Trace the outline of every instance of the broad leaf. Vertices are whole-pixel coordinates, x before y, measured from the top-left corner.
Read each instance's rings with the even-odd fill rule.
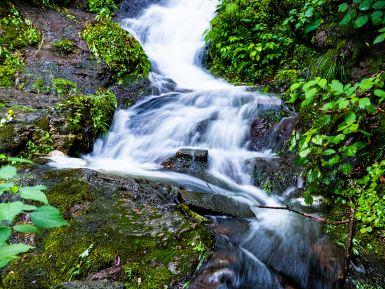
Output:
[[[0,221],[5,221],[12,222],[16,216],[22,212],[24,204],[22,202],[18,201],[15,202],[3,203],[0,204]]]
[[[68,224],[64,219],[59,210],[51,206],[42,206],[37,209],[31,213],[31,217],[32,223],[38,227],[49,229],[50,228],[54,228],[66,225]]]
[[[5,192],[12,188],[15,185],[12,183],[0,183],[0,196]]]
[[[15,259],[16,259],[18,254],[27,252],[28,251],[34,247],[27,245],[19,243],[18,244],[8,245],[10,246],[5,246],[0,248],[0,268],[4,267],[5,266],[11,261]]]
[[[354,23],[355,23],[355,27],[357,28],[361,28],[362,27],[366,24],[367,24],[368,20],[369,20],[369,16],[367,15],[363,15],[359,17],[358,17]]]
[[[349,7],[347,3],[343,3],[338,6],[338,11],[341,13],[343,13],[347,11],[348,7]]]
[[[22,187],[19,189],[21,198],[31,200],[38,201],[43,203],[48,204],[48,201],[46,196],[43,190],[47,189],[47,187],[45,186],[35,186],[31,187]]]
[[[15,167],[11,166],[5,166],[1,168],[0,169],[0,179],[8,180],[16,177],[17,175],[17,169]]]
[[[15,231],[23,233],[35,233],[39,232],[38,228],[32,225],[28,224],[22,224],[18,225],[14,225],[13,228]]]
[[[11,236],[12,230],[11,228],[4,226],[5,227],[0,227],[0,246],[1,248],[4,244],[9,238]]]

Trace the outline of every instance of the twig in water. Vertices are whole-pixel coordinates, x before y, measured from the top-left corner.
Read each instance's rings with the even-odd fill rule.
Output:
[[[214,193],[214,192],[210,186],[208,182],[206,182],[207,187],[209,188],[212,193]]]
[[[254,207],[267,209],[282,210],[286,210],[297,214],[302,216],[306,218],[312,219],[318,222],[324,223],[335,224],[335,225],[342,224],[346,224],[350,221],[349,220],[339,221],[336,222],[330,221],[324,218],[311,215],[297,210],[293,209],[288,205],[280,207],[273,206],[269,206],[257,205]]]

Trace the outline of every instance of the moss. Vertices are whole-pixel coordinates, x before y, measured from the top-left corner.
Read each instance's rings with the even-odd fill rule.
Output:
[[[55,78],[52,80],[52,84],[53,88],[58,95],[61,96],[65,96],[71,94],[76,93],[77,89],[77,84],[74,82],[73,81],[62,78]]]
[[[54,52],[63,55],[68,55],[73,53],[75,49],[75,46],[72,40],[68,39],[64,39],[56,41],[52,44],[53,50]]]
[[[126,31],[122,29],[119,25],[111,20],[102,20],[95,23],[89,24],[86,26],[82,34],[90,49],[94,54],[98,60],[104,61],[108,65],[112,72],[117,74],[118,79],[122,79],[126,77],[130,77],[134,79],[139,78],[147,78],[150,70],[150,63],[141,46],[137,40]]]
[[[125,283],[127,288],[138,288],[138,280],[142,280],[140,288],[162,288],[182,281],[192,273],[198,264],[201,257],[212,245],[206,229],[200,226],[192,227],[179,213],[178,232],[174,233],[162,226],[163,213],[152,207],[146,207],[140,201],[133,206],[139,210],[137,212],[127,203],[132,192],[116,189],[112,191],[98,184],[90,186],[88,182],[79,181],[76,171],[63,176],[63,181],[47,193],[50,202],[63,210],[67,210],[75,204],[88,202],[76,218],[71,220],[70,226],[58,229],[47,234],[40,244],[36,254],[30,254],[12,263],[10,268],[3,275],[4,288],[11,289],[34,288],[45,289],[69,280],[83,279],[91,275],[114,265],[116,255],[121,259],[122,270],[115,278]],[[82,253],[88,249],[87,254]]]

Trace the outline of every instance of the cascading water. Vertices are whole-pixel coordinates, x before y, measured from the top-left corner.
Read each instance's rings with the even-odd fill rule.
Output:
[[[161,93],[148,96],[128,110],[117,110],[110,133],[104,138],[97,141],[93,152],[82,160],[56,159],[54,165],[59,167],[80,166],[150,178],[171,181],[191,189],[209,193],[221,193],[253,206],[257,204],[279,205],[278,199],[253,186],[249,161],[259,157],[272,158],[277,157],[269,151],[259,152],[250,151],[248,141],[251,121],[257,117],[260,110],[279,106],[281,101],[243,87],[235,87],[210,75],[200,64],[199,57],[205,44],[202,36],[215,14],[217,0],[166,0],[145,10],[138,18],[122,20],[121,25],[135,35],[141,42],[153,65],[151,80]],[[192,285],[192,288],[282,288],[286,281],[298,288],[333,288],[339,264],[329,252],[328,242],[321,234],[317,224],[289,212],[253,208],[256,218],[240,220],[225,218],[215,218],[213,222],[217,235],[218,250],[212,262],[208,264]],[[161,171],[161,162],[173,155],[181,148],[188,148],[208,150],[209,158],[208,174],[214,180],[208,188],[207,180],[183,174]],[[170,79],[176,83],[176,87],[170,91]]]

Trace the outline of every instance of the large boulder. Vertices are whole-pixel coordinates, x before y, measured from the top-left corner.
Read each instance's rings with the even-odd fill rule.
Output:
[[[177,188],[144,180],[111,176],[83,169],[71,170],[48,170],[43,167],[31,169],[22,175],[22,184],[46,184],[49,188],[47,194],[49,201],[63,212],[70,225],[49,232],[38,242],[35,252],[25,255],[20,259],[13,262],[2,275],[3,284],[5,289],[50,288],[72,280],[58,288],[121,288],[120,283],[110,283],[104,287],[97,287],[95,281],[123,282],[129,288],[164,288],[168,286],[175,288],[182,288],[184,283],[195,270],[202,254],[211,247],[211,235],[204,226],[185,215],[173,201]]]

